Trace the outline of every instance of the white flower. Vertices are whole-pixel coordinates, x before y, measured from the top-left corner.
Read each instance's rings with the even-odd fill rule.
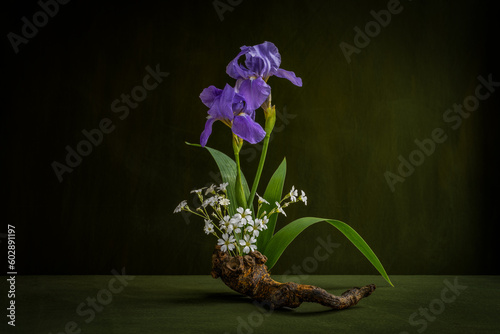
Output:
[[[228,184],[227,182],[225,183],[220,184],[218,188],[216,188],[220,191],[226,191],[226,186],[227,188]]]
[[[243,226],[248,225],[253,223],[253,218],[250,216],[248,216],[244,218],[243,217],[241,221]]]
[[[229,206],[230,204],[230,200],[227,198],[220,196],[218,197],[219,201],[219,204],[223,206]]]
[[[269,204],[269,202],[267,201],[262,197],[258,194],[256,192],[256,194],[258,198],[258,203],[260,204],[264,203]]]
[[[252,221],[248,223],[248,227],[246,229],[247,232],[252,233],[252,234],[254,237],[258,237],[259,235],[259,233],[262,229],[262,220],[257,218],[255,221]]]
[[[213,207],[214,206],[217,204],[217,198],[214,196],[211,197],[206,199],[202,204],[203,207],[205,207],[209,205]]]
[[[244,227],[243,226],[241,214],[235,214],[230,220],[230,222],[232,225],[235,233],[241,233],[241,231],[240,227]]]
[[[236,233],[241,233],[241,227],[244,227],[248,222],[253,220],[251,214],[253,213],[248,209],[244,210],[242,207],[238,207],[240,208],[237,208],[238,213],[235,214],[231,219],[231,224],[233,224],[235,234]]]
[[[204,230],[207,235],[211,233],[214,233],[214,227],[211,220],[205,220],[205,225]]]
[[[216,187],[213,183],[210,187],[209,186],[205,192],[205,195],[208,195],[210,193],[215,193],[215,187]]]
[[[306,206],[307,204],[307,197],[304,191],[301,190],[301,197],[300,195],[299,200],[303,201],[305,204]]]
[[[174,213],[182,212],[181,211],[182,209],[187,206],[187,202],[188,201],[184,200],[175,208]]]
[[[219,222],[219,226],[228,233],[232,233],[232,232],[234,228],[233,224],[231,222],[230,216],[226,216]]]
[[[251,210],[247,209],[244,210],[242,207],[238,207],[240,208],[237,208],[237,211],[243,218],[252,214]]]
[[[279,213],[281,213],[286,216],[286,214],[283,209],[278,202],[275,202],[277,207],[276,210]]]
[[[233,250],[235,247],[234,243],[236,241],[233,235],[229,236],[226,232],[222,235],[222,239],[218,239],[218,245],[221,245],[221,251],[226,252],[227,252],[228,248],[229,250]]]
[[[264,216],[263,219],[260,220],[261,225],[262,229],[262,230],[266,230],[268,228],[267,226],[267,222],[268,224],[269,220],[267,216]]]
[[[250,235],[245,235],[244,238],[244,240],[239,240],[239,242],[241,246],[245,246],[243,250],[243,252],[247,254],[257,249],[257,246],[253,244],[257,241],[256,240],[254,237],[250,237]]]
[[[296,202],[297,200],[298,192],[294,187],[293,185],[292,188],[289,194],[291,201],[292,202]]]
[[[206,188],[207,187],[203,187],[203,188],[193,190],[189,193],[194,193],[199,194],[203,191],[202,190]]]

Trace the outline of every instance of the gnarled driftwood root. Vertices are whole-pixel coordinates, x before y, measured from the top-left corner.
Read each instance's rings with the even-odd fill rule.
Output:
[[[372,284],[359,288],[353,288],[345,292],[340,296],[335,296],[316,286],[299,284],[293,282],[281,283],[272,279],[265,264],[268,258],[256,251],[244,256],[230,256],[228,253],[220,251],[220,246],[216,246],[212,259],[213,268],[211,273],[213,278],[220,278],[229,287],[235,291],[248,296],[268,306],[272,309],[276,309],[284,307],[295,308],[301,305],[302,302],[315,302],[331,308],[340,310],[357,304],[362,298],[367,297],[375,290],[376,286]]]

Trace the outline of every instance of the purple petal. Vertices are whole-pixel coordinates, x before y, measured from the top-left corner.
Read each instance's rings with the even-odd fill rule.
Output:
[[[281,57],[277,48],[273,43],[265,41],[264,43],[251,47],[246,55],[246,59],[245,64],[249,71],[253,72],[259,76],[266,77],[273,75],[277,72],[279,67],[281,63]]]
[[[238,93],[235,93],[233,99],[232,110],[234,114],[238,114],[242,112],[245,112],[247,108],[246,107],[246,102],[244,97]]]
[[[226,69],[226,73],[231,77],[235,79],[246,78],[251,77],[252,73],[238,63],[238,59],[243,55],[249,52],[250,47],[245,46],[241,46],[241,50],[235,58],[227,65]]]
[[[212,127],[213,123],[217,120],[215,118],[209,117],[211,118],[207,119],[205,126],[205,128],[200,137],[200,143],[202,147],[206,147],[205,146],[212,131]]]
[[[222,92],[220,99],[218,103],[218,117],[219,119],[223,119],[232,120],[234,117],[232,106],[233,104],[233,100],[235,95],[235,91],[234,88],[227,84],[226,84]]]
[[[215,87],[215,86],[212,85],[207,88],[204,89],[200,95],[200,98],[203,103],[209,108],[211,108],[214,102],[215,98],[221,95],[222,91],[222,90]]]
[[[278,69],[278,70],[274,75],[278,77],[287,79],[297,86],[302,87],[302,80],[300,77],[296,77],[295,73],[291,71],[289,71],[282,69]]]
[[[245,99],[247,104],[247,111],[249,112],[253,111],[258,108],[262,105],[269,95],[271,91],[271,87],[260,77],[254,79],[247,79],[245,80],[239,79],[236,84],[236,88],[238,93],[242,95]]]
[[[234,118],[232,128],[232,132],[248,142],[252,144],[256,144],[265,138],[266,133],[263,128],[248,115],[246,114],[240,114]]]

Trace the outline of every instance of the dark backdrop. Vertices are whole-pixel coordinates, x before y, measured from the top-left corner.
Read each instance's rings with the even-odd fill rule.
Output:
[[[493,7],[486,1],[401,1],[401,9],[380,32],[373,30],[370,42],[347,60],[340,46],[342,42],[355,46],[356,27],[363,29],[373,18],[370,12],[386,9],[388,1],[280,1],[239,0],[219,18],[212,1],[142,1],[122,3],[74,1],[59,6],[59,11],[26,43],[20,45],[17,55],[8,39],[9,31],[21,35],[24,16],[31,22],[41,6],[35,2],[10,1],[4,10],[5,100],[3,130],[4,176],[7,186],[5,222],[17,225],[17,272],[28,274],[109,274],[112,269],[125,267],[130,274],[209,274],[215,238],[202,233],[203,222],[195,217],[171,213],[182,199],[193,200],[190,190],[218,181],[217,168],[206,151],[185,145],[184,141],[197,142],[204,125],[207,109],[197,98],[204,87],[235,82],[225,74],[225,67],[242,46],[271,41],[281,50],[283,68],[293,71],[304,80],[302,89],[280,78],[269,79],[279,115],[263,177],[264,184],[285,155],[289,164],[285,189],[295,186],[306,191],[310,204],[290,206],[287,218],[280,217],[279,227],[302,215],[335,218],[347,222],[365,238],[391,274],[496,274],[497,197],[498,90],[485,100],[460,124],[442,119],[447,110],[475,93],[479,75],[500,82],[497,69],[498,23],[494,23]],[[272,272],[283,273],[313,256],[319,237],[339,244],[330,257],[311,271],[316,274],[372,274],[376,271],[342,235],[327,224],[317,224],[299,236],[285,253]],[[103,119],[110,119],[113,129],[60,183],[52,167],[54,161],[65,163],[67,145],[74,149],[84,137],[82,131],[97,128]],[[400,155],[407,160],[418,147],[414,140],[426,140],[436,128],[442,128],[446,139],[402,182],[395,183],[393,192],[385,177],[387,171],[397,174]],[[112,111],[111,103],[143,83],[147,66],[169,73],[128,115]],[[228,128],[218,122],[208,145],[231,154]],[[246,145],[242,157],[246,176],[253,179],[260,150]]]

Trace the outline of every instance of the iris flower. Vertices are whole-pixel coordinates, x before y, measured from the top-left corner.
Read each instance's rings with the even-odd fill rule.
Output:
[[[237,80],[235,87],[237,93],[245,97],[247,110],[252,111],[257,109],[265,102],[271,91],[271,87],[266,83],[269,77],[274,75],[278,77],[287,79],[297,86],[302,87],[302,82],[301,78],[297,77],[294,72],[288,71],[280,68],[281,60],[281,56],[276,46],[272,42],[266,42],[250,47],[242,45],[240,53],[227,65],[226,71],[228,75]],[[244,65],[239,63],[239,58],[245,54]]]
[[[212,131],[212,126],[214,122],[218,120],[229,126],[234,134],[252,144],[256,144],[264,138],[266,134],[262,126],[255,121],[255,109],[251,110],[247,107],[247,102],[244,97],[236,92],[234,88],[227,84],[222,91],[214,86],[210,86],[202,91],[200,98],[205,105],[210,108],[208,111],[208,115],[204,130],[201,135],[200,140],[201,146],[205,146]]]

